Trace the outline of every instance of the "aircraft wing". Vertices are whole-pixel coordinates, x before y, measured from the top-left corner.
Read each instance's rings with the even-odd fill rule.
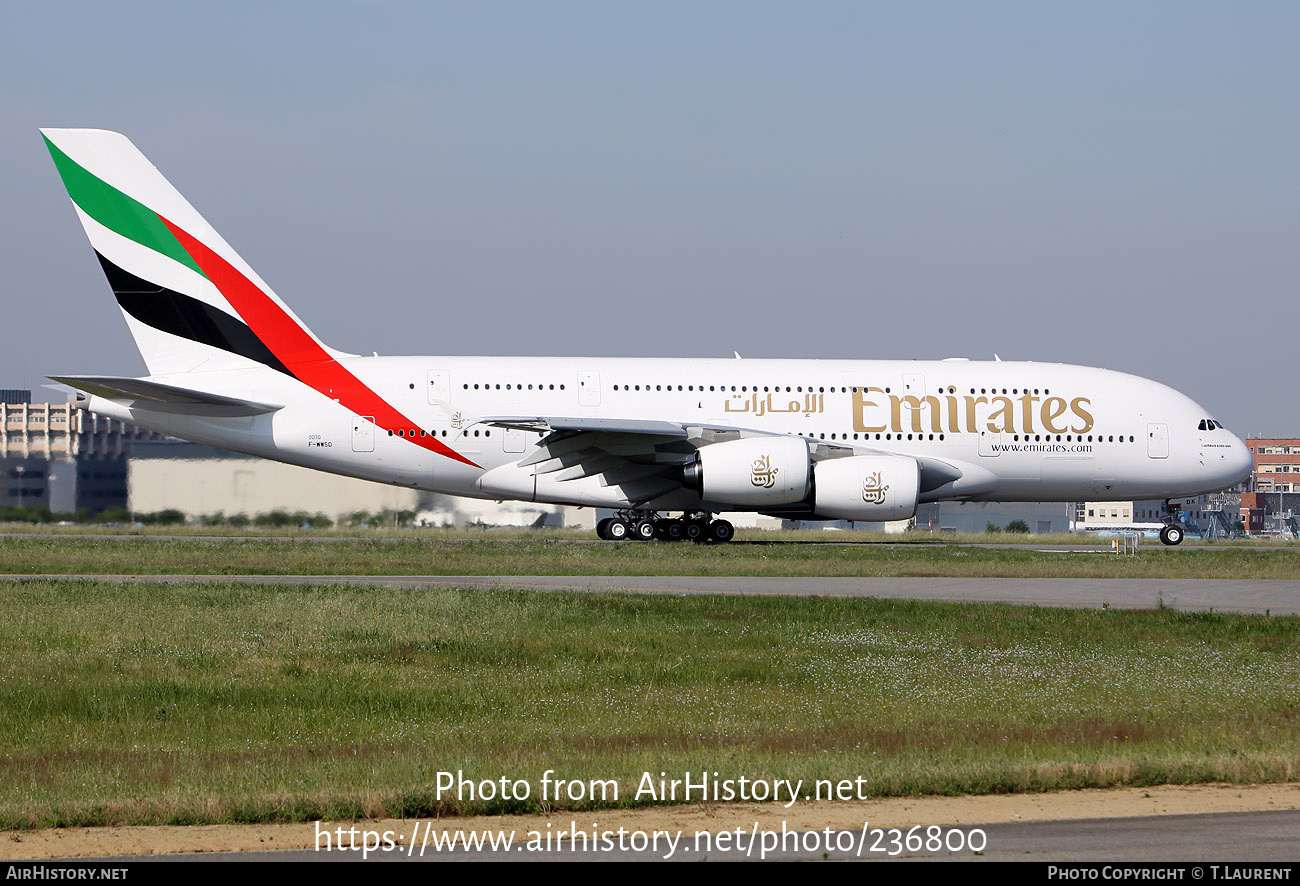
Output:
[[[586,433],[601,433],[673,438],[692,440],[704,445],[738,438],[786,436],[778,432],[714,423],[657,421],[653,420],[552,417],[488,416],[477,421],[493,426],[534,431],[549,431],[551,436],[563,437]],[[838,443],[809,439],[808,443],[815,459],[860,453],[868,450]]]
[[[601,486],[621,486],[632,503],[643,503],[681,489],[681,469],[695,460],[697,451],[709,445],[745,438],[786,436],[774,432],[719,424],[579,417],[491,416],[479,419],[480,423],[497,427],[544,433],[536,451],[517,463],[520,468],[532,468],[536,475],[552,474],[558,482],[598,476]],[[993,476],[973,465],[924,456],[912,456],[920,466],[920,495],[944,488],[945,492],[984,491]],[[898,455],[888,450],[806,438],[812,462],[858,455]]]
[[[668,421],[553,417],[496,416],[479,419],[480,423],[498,427],[537,431],[564,432],[607,432],[672,437],[687,437],[685,425]]]
[[[88,394],[125,405],[162,413],[219,417],[249,416],[268,413],[281,409],[282,405],[262,403],[134,378],[120,377],[73,376],[55,377],[51,375],[52,380],[60,382]]]
[[[692,461],[698,448],[723,439],[738,439],[742,431],[728,426],[692,426],[666,421],[557,417],[497,416],[480,418],[480,423],[497,427],[544,433],[536,450],[517,464],[519,468],[531,469],[532,474],[560,483],[595,478],[601,487],[618,487],[622,498],[634,504],[644,503],[681,489],[680,469]]]

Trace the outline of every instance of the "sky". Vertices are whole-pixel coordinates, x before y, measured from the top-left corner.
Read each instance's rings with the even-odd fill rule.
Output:
[[[5,271],[0,387],[42,388],[47,374],[142,374],[146,372],[36,129],[42,126],[98,127],[124,132],[327,344],[356,353],[419,354],[937,358],[955,356],[1078,363],[1132,372],[1178,387],[1243,436],[1300,436],[1296,333],[1300,312],[1300,52],[1300,3],[1157,2],[560,2],[60,3],[7,4],[0,48],[0,250]]]

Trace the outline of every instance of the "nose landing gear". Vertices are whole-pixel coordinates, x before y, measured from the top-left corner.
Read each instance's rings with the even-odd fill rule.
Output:
[[[1182,503],[1168,500],[1165,505],[1164,526],[1160,531],[1159,538],[1162,543],[1168,546],[1176,546],[1182,542],[1185,534],[1183,527],[1178,518],[1178,514]]]

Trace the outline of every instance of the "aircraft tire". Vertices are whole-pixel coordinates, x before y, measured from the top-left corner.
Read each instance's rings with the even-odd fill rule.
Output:
[[[729,521],[723,520],[716,520],[709,524],[708,529],[708,534],[709,540],[718,543],[726,543],[731,541],[734,537],[734,526]]]
[[[697,543],[701,543],[707,540],[706,524],[702,521],[696,520],[684,520],[683,531],[685,539]]]
[[[630,525],[624,520],[615,518],[611,519],[606,531],[608,539],[614,541],[623,541],[629,538],[631,531]]]
[[[659,537],[666,541],[671,541],[675,542],[684,540],[685,536],[685,528],[682,521],[674,519],[660,521],[658,528]]]
[[[596,523],[596,533],[599,539],[606,540],[611,540],[608,531],[609,524],[613,522],[613,518],[604,518]]]
[[[655,524],[650,520],[642,520],[635,523],[631,526],[631,539],[637,541],[649,541],[654,539],[656,534]]]
[[[1175,546],[1181,543],[1184,536],[1184,532],[1179,526],[1167,525],[1160,532],[1159,537],[1161,542],[1168,546]]]

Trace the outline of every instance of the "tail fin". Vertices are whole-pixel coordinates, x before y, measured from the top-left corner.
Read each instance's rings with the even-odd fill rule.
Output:
[[[334,354],[311,332],[125,136],[113,132],[84,129],[42,129],[44,139],[151,374],[156,375],[248,367],[259,363],[292,375],[292,366],[328,359]]]

